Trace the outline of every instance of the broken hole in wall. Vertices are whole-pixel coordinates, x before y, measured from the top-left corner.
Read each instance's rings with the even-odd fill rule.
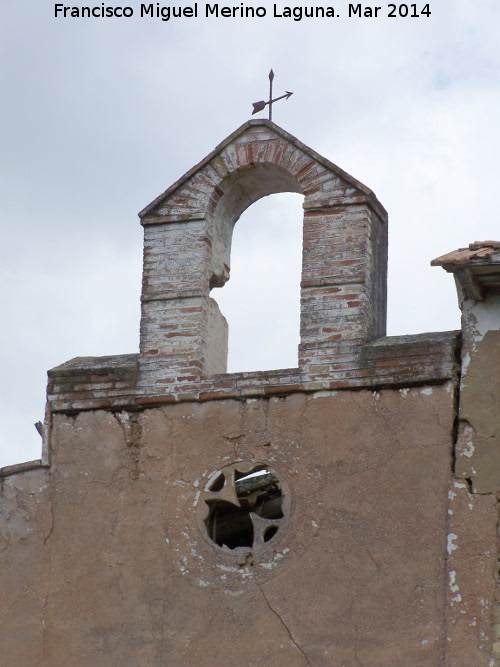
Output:
[[[226,546],[230,549],[241,547],[252,547],[254,539],[254,533],[253,524],[248,512],[233,504],[227,501],[221,500],[208,500],[206,502],[209,507],[209,514],[206,520],[207,531],[212,540],[220,546]]]
[[[235,470],[235,480],[234,484],[237,496],[241,506],[251,512],[255,512],[259,516],[266,519],[283,519],[282,504],[283,498],[280,483],[276,476],[264,466],[260,466],[247,473]]]

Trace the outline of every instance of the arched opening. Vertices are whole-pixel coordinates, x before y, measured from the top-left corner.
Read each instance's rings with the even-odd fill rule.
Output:
[[[297,367],[300,321],[300,288],[302,253],[303,196],[296,193],[280,193],[266,196],[249,207],[241,216],[235,226],[232,239],[230,279],[223,288],[212,290],[211,295],[217,302],[229,325],[228,372],[268,370]]]

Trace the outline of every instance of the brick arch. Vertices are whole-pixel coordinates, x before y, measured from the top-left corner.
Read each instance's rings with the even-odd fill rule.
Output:
[[[242,166],[230,173],[215,186],[209,201],[208,212],[214,217],[226,217],[230,224],[234,224],[245,210],[251,205],[263,197],[272,194],[288,192],[304,193],[298,180],[294,175],[278,164],[267,162],[253,162]]]
[[[312,156],[281,138],[275,138],[264,142],[252,141],[244,144],[228,146],[208,164],[219,176],[207,198],[208,204],[205,210],[213,214],[218,210],[231,217],[233,224],[245,209],[263,196],[285,192],[296,192],[306,196],[306,204],[313,205],[330,194],[343,195],[354,192],[352,184],[342,182],[338,174],[324,166]],[[209,178],[209,169],[205,169],[203,175]]]
[[[190,194],[196,189],[200,192],[202,182],[211,182],[211,187],[206,193],[200,208],[207,214],[211,245],[210,287],[221,286],[226,282],[230,265],[231,242],[234,225],[244,211],[261,198],[273,194],[292,192],[304,195],[304,210],[311,210],[330,202],[332,195],[337,198],[352,194],[356,188],[341,178],[338,173],[322,164],[317,158],[280,136],[263,140],[259,139],[243,142],[234,142],[227,146],[207,164],[192,184]]]
[[[264,197],[274,194],[290,192],[303,194],[300,183],[292,173],[284,169],[281,165],[268,162],[253,162],[240,166],[224,178],[214,187],[209,200],[207,221],[211,242],[210,280],[209,287],[222,287],[229,277],[232,238],[234,227],[241,216],[250,206]]]
[[[352,364],[360,355],[363,344],[385,334],[387,239],[386,212],[369,189],[269,121],[250,121],[225,140],[209,155],[141,212],[145,235],[140,351],[141,355],[140,385],[145,389],[154,385],[157,390],[169,391],[175,383],[225,371],[227,356],[227,325],[210,293],[211,287],[223,285],[228,276],[232,229],[243,211],[265,195],[282,192],[301,192],[304,196],[302,281],[301,286],[301,341],[299,349],[299,368],[309,379]]]

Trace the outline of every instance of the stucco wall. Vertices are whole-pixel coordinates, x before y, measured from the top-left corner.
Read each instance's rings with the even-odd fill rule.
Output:
[[[4,480],[4,491],[18,509],[3,518],[2,530],[14,535],[4,547],[2,573],[3,665],[311,665],[442,665],[446,642],[447,548],[449,544],[449,489],[452,461],[453,395],[451,383],[434,386],[375,392],[365,390],[295,394],[288,397],[180,403],[134,413],[91,411],[74,416],[54,415],[50,482],[47,470],[23,473]],[[284,525],[266,545],[239,564],[231,552],[212,543],[203,525],[210,475],[236,461],[260,462],[273,468],[287,497]],[[495,514],[489,506],[483,522],[484,567],[495,567]],[[8,582],[23,581],[24,604],[15,603],[20,589]],[[486,649],[476,651],[477,664],[487,664]],[[23,507],[23,534],[14,534]],[[486,578],[492,595],[495,580]]]

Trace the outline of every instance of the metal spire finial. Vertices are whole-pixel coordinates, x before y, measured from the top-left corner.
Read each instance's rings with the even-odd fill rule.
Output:
[[[272,121],[272,104],[277,101],[281,99],[288,99],[293,93],[288,91],[283,95],[274,99],[272,97],[272,88],[273,84],[274,74],[272,68],[269,74],[270,89],[269,94],[269,102],[261,101],[253,103],[253,110],[252,115],[264,109],[266,105],[269,105],[269,120]]]

